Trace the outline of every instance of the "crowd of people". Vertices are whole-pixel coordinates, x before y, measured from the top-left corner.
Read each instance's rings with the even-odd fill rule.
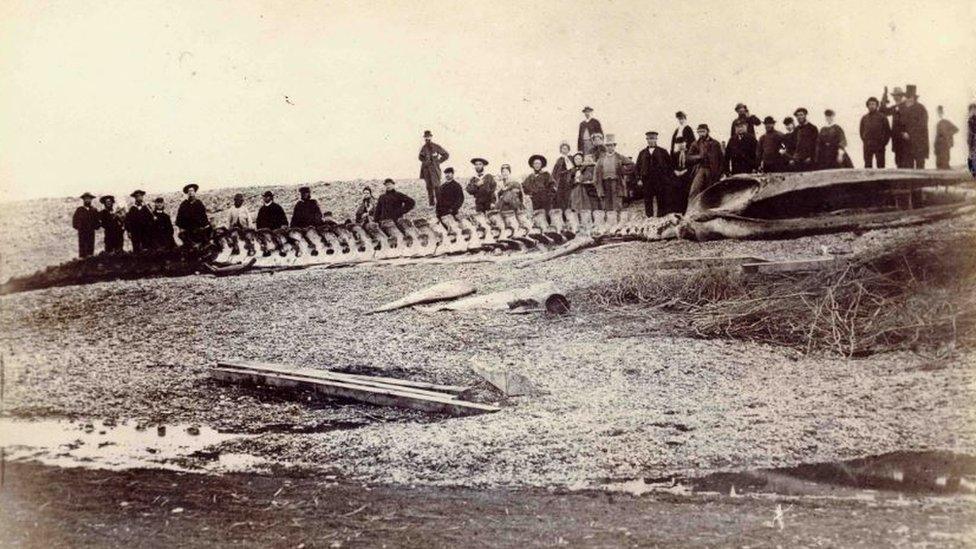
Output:
[[[726,176],[748,173],[796,172],[853,167],[845,131],[835,123],[834,110],[824,110],[824,125],[818,128],[808,119],[809,111],[802,106],[781,121],[785,131],[779,131],[773,115],[760,120],[742,103],[736,105],[728,142],[715,140],[708,125],[702,122],[693,131],[684,111],[675,112],[677,126],[672,133],[668,150],[658,144],[659,131],[645,132],[647,146],[638,151],[636,161],[618,152],[614,135],[606,133],[589,106],[583,108],[575,152],[568,141],[563,141],[551,172],[546,170],[548,159],[542,154],[531,154],[527,163],[532,172],[521,181],[513,178],[510,164],[501,164],[497,177],[486,170],[490,162],[481,156],[470,159],[474,172],[463,188],[452,167],[440,168],[450,157],[448,150],[433,141],[432,131],[425,131],[418,158],[430,205],[438,217],[459,214],[467,194],[472,197],[475,211],[533,209],[622,210],[626,202],[642,197],[647,217],[684,212],[690,199]],[[928,112],[919,101],[916,85],[893,89],[890,104],[886,87],[881,100],[870,96],[859,129],[865,168],[885,168],[888,144],[892,146],[896,168],[924,169],[930,154]],[[85,192],[72,220],[78,233],[80,258],[94,255],[96,230],[103,230],[106,253],[122,252],[126,232],[134,251],[175,248],[174,227],[161,196],[154,199],[152,208],[144,202],[146,193],[138,189],[130,194],[133,202],[126,211],[110,194],[99,198],[103,209],[93,207],[94,194]],[[263,193],[263,203],[253,218],[240,193],[236,194],[225,218],[227,227],[271,230],[335,223],[331,212],[323,212],[308,186],[302,186],[290,220],[270,190]],[[395,180],[385,179],[383,193],[376,199],[370,186],[364,187],[354,220],[361,224],[399,219],[415,207],[415,200],[395,188]],[[203,203],[196,197],[199,185],[189,183],[182,189],[186,197],[178,207],[175,226],[184,246],[208,242],[214,230]],[[958,128],[947,119],[940,104],[933,145],[937,169],[949,169],[950,153]],[[970,170],[976,175],[976,103],[969,105],[968,138]],[[757,139],[756,128],[762,124],[764,131]]]

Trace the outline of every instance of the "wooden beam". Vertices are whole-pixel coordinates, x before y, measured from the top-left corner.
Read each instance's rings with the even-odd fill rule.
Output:
[[[749,256],[729,256],[725,257],[713,256],[704,256],[700,257],[679,258],[668,260],[664,260],[650,263],[649,267],[657,269],[709,268],[710,267],[717,267],[740,266],[744,264],[752,264],[769,262],[765,258]]]
[[[500,411],[498,407],[454,399],[450,395],[436,396],[427,396],[417,392],[391,388],[387,389],[347,382],[237,369],[218,367],[211,369],[211,377],[220,381],[258,384],[286,388],[301,388],[310,389],[328,396],[346,398],[376,405],[402,407],[436,413],[444,413],[456,416],[463,416]]]
[[[742,265],[742,270],[747,273],[754,274],[783,273],[806,271],[814,271],[824,269],[838,264],[846,260],[833,257],[799,260],[776,261],[760,263],[748,263]]]
[[[461,394],[471,388],[464,386],[438,384],[380,376],[370,376],[319,369],[288,366],[254,361],[232,360],[218,362],[218,366],[257,371],[263,371],[323,379],[329,379],[342,380],[354,383],[383,384],[452,394],[456,395]]]

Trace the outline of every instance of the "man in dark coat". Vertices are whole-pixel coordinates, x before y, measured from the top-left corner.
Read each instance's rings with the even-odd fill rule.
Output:
[[[860,136],[863,143],[863,156],[865,168],[872,168],[873,163],[879,168],[885,168],[885,161],[886,147],[891,137],[891,127],[886,116],[879,109],[880,105],[877,97],[871,97],[865,102],[868,112],[862,116],[860,123]]]
[[[662,216],[670,212],[674,201],[671,197],[672,177],[673,173],[670,155],[666,150],[657,145],[658,131],[649,131],[645,133],[647,146],[638,153],[635,165],[635,172],[642,185],[646,217]],[[655,199],[657,204],[655,214]]]
[[[259,230],[263,229],[274,230],[288,226],[288,220],[285,211],[278,203],[274,202],[274,196],[271,190],[263,192],[263,204],[258,211],[256,221],[256,228]]]
[[[454,179],[454,168],[448,167],[444,172],[445,180],[441,185],[438,191],[437,201],[435,209],[435,213],[438,218],[448,215],[457,215],[464,202],[464,192],[459,182]]]
[[[736,124],[741,123],[746,124],[746,129],[747,133],[755,137],[755,127],[760,125],[761,123],[758,117],[749,113],[748,107],[742,103],[738,103],[735,108],[735,112],[737,113],[737,117],[732,121],[730,133],[730,139],[736,135]]]
[[[134,203],[129,209],[126,215],[124,224],[132,245],[133,252],[138,252],[146,250],[150,248],[150,239],[152,220],[152,213],[148,205],[144,203],[145,192],[141,190],[135,190],[130,196],[134,199]]]
[[[781,153],[784,135],[775,129],[776,120],[771,116],[766,116],[763,121],[765,129],[765,133],[758,139],[757,150],[757,157],[759,161],[758,170],[765,173],[773,173],[785,171],[785,166],[786,162]]]
[[[967,123],[967,132],[968,159],[967,163],[971,173],[976,179],[976,103],[971,103],[968,108],[969,117]]]
[[[104,231],[104,244],[106,253],[119,253],[123,251],[124,239],[124,212],[120,209],[116,209],[114,196],[110,195],[105,195],[98,200],[103,204],[103,208],[99,213],[99,223]]]
[[[937,112],[939,119],[936,126],[936,134],[934,142],[934,147],[936,159],[936,165],[937,169],[944,170],[950,169],[950,151],[954,144],[954,136],[959,130],[952,122],[944,118],[944,109],[940,104],[937,108]]]
[[[675,155],[679,152],[678,144],[684,144],[684,151],[687,151],[690,145],[696,141],[695,133],[687,123],[687,117],[685,113],[681,111],[676,111],[675,116],[678,122],[678,126],[674,131],[671,138],[670,149],[670,153],[673,161],[676,160]]]
[[[905,168],[910,167],[911,162],[910,147],[904,136],[904,128],[901,118],[901,111],[905,102],[905,92],[899,87],[895,87],[891,94],[895,101],[893,106],[888,107],[887,86],[884,92],[879,110],[883,115],[891,117],[891,141],[896,167],[901,168]]]
[[[533,172],[524,179],[522,185],[523,191],[531,197],[532,203],[533,210],[548,210],[552,209],[556,194],[556,183],[549,172],[543,170],[547,164],[547,160],[543,155],[535,154],[530,156],[528,163]]]
[[[484,169],[488,164],[488,160],[481,158],[473,158],[471,161],[475,169],[476,173],[469,181],[466,188],[467,192],[473,196],[475,200],[475,208],[477,212],[485,212],[491,209],[496,199],[495,193],[497,185],[496,182],[491,174],[485,173]]]
[[[733,127],[734,131],[726,147],[723,167],[727,174],[731,175],[754,172],[758,167],[757,151],[758,145],[756,138],[746,130],[752,126],[750,122],[738,120]]]
[[[184,245],[202,244],[210,239],[212,228],[207,213],[206,208],[200,200],[195,197],[199,187],[196,183],[184,185],[183,191],[187,196],[178,208],[176,219],[176,225],[180,230],[178,237]]]
[[[795,120],[791,117],[787,117],[782,121],[786,130],[783,135],[782,146],[780,151],[783,158],[784,171],[795,171],[790,161],[796,153],[796,137],[797,139]]]
[[[697,131],[699,138],[693,143],[686,156],[687,166],[694,166],[694,173],[688,199],[692,198],[718,181],[722,177],[724,157],[721,144],[710,137],[708,124],[699,124]]]
[[[593,145],[591,139],[592,135],[597,134],[603,134],[603,130],[600,121],[592,117],[593,108],[585,106],[582,111],[584,115],[584,120],[580,122],[578,133],[578,150],[584,152],[584,154],[591,154],[591,150]]]
[[[71,224],[78,234],[78,241],[79,257],[84,258],[94,255],[95,232],[100,226],[99,213],[92,205],[92,200],[96,197],[90,193],[86,192],[80,197],[84,203],[75,210]]]
[[[404,215],[413,209],[415,205],[415,201],[411,198],[395,189],[395,180],[388,178],[384,182],[385,191],[379,198],[377,202],[375,215],[377,223],[386,220],[398,221]]]
[[[420,150],[418,157],[421,163],[420,177],[425,181],[429,201],[429,205],[434,206],[436,202],[437,190],[441,182],[441,171],[440,164],[448,160],[449,154],[444,148],[432,141],[432,131],[426,130],[423,135],[424,144]]]
[[[929,156],[930,150],[929,140],[928,117],[926,108],[918,102],[918,98],[915,85],[906,85],[905,101],[900,109],[900,120],[902,127],[902,137],[906,144],[906,168],[924,169],[926,160]]]
[[[311,198],[311,192],[309,187],[304,186],[299,188],[300,199],[295,204],[291,220],[291,227],[295,228],[316,227],[322,224],[322,212],[316,200]]]
[[[152,212],[153,218],[151,228],[151,246],[155,249],[171,249],[176,247],[176,243],[174,239],[174,231],[172,222],[170,216],[166,213],[164,200],[161,196],[154,199],[154,208]]]
[[[796,144],[795,151],[789,162],[792,171],[813,171],[816,167],[815,163],[817,156],[817,144],[819,136],[819,129],[807,120],[808,112],[806,108],[800,107],[794,113],[794,117],[796,117],[797,125],[794,131],[796,135]]]

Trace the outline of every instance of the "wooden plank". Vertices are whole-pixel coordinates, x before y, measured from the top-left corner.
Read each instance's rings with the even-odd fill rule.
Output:
[[[371,376],[338,372],[320,369],[298,367],[253,361],[230,360],[218,362],[218,366],[223,366],[244,369],[265,371],[325,379],[342,379],[356,383],[361,383],[365,382],[413,388],[452,394],[460,394],[470,389],[470,387],[438,384],[380,376]]]
[[[717,267],[738,266],[745,264],[765,263],[769,261],[764,258],[749,256],[729,256],[725,257],[715,256],[704,256],[700,257],[679,258],[654,262],[649,265],[651,268],[664,269],[701,268]]]
[[[759,263],[743,264],[742,268],[744,272],[752,274],[781,273],[821,270],[835,265],[846,260],[829,256],[828,258],[819,258],[799,260],[776,261]]]
[[[346,398],[377,405],[408,408],[430,412],[462,416],[500,411],[498,407],[476,403],[462,401],[446,396],[434,397],[397,389],[386,389],[340,381],[317,379],[266,372],[256,372],[231,368],[216,367],[211,370],[211,377],[220,381],[261,384],[275,387],[311,389],[328,396]]]

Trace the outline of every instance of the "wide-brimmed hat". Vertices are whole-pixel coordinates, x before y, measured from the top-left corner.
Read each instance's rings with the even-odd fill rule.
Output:
[[[918,98],[917,90],[917,86],[912,84],[908,84],[910,85],[906,85],[906,89],[905,93],[906,97]]]
[[[801,111],[804,115],[808,115],[808,111],[807,109],[803,107],[799,107],[793,112],[794,116],[798,115]]]
[[[94,197],[96,196],[89,192],[85,192],[79,197],[82,199],[91,199],[96,198]]]
[[[771,116],[766,116],[763,121],[764,124],[775,124],[776,122],[775,118]]]
[[[99,198],[99,202],[103,204],[104,205],[108,200],[112,200],[114,203],[115,197],[112,195],[105,195]]]
[[[585,113],[588,112],[593,112],[594,110],[592,107],[588,106],[584,106],[581,112]]]
[[[138,196],[143,196],[146,194],[145,191],[141,190],[134,190],[130,195],[130,197],[136,198]]]
[[[902,89],[901,87],[896,86],[893,90],[891,95],[894,96],[901,96],[905,95],[905,93]]]
[[[546,157],[540,154],[534,154],[529,157],[528,161],[529,167],[533,167],[532,165],[536,159],[541,160],[543,169],[547,165],[547,161]]]
[[[199,191],[199,185],[194,183],[191,183],[184,186],[183,189],[184,194],[187,194],[189,189],[191,188],[195,191]]]
[[[423,133],[423,137],[432,137],[433,133],[429,130],[425,130]]]
[[[474,164],[477,162],[482,162],[486,167],[489,163],[486,159],[479,157],[475,157],[470,160],[470,163]]]

